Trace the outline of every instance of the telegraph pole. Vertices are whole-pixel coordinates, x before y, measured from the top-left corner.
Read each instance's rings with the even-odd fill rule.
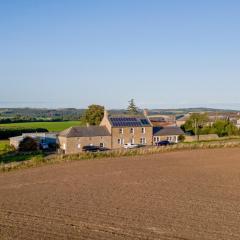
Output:
[[[197,139],[198,140],[199,140],[198,136],[197,125],[197,119],[195,119],[195,125],[194,123],[195,127],[195,135]]]

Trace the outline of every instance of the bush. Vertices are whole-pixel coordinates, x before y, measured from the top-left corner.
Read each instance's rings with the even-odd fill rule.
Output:
[[[185,136],[184,135],[180,135],[178,139],[180,142],[184,142],[185,140]]]
[[[36,140],[30,137],[26,137],[20,142],[18,150],[22,152],[31,151],[37,151],[38,149],[38,144]]]

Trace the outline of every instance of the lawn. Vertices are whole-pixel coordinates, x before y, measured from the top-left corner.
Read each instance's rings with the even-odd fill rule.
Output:
[[[51,132],[52,131],[61,131],[73,126],[80,126],[83,124],[79,121],[66,121],[62,122],[34,122],[20,123],[16,123],[0,124],[0,128],[44,128]]]

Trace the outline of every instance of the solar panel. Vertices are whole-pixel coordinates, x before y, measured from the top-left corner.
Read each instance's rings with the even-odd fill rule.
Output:
[[[150,123],[145,119],[139,119],[135,117],[114,117],[110,118],[111,121],[113,126],[120,127],[141,127],[143,125],[147,125]]]
[[[140,120],[143,125],[148,125],[149,123],[146,119],[142,119]]]

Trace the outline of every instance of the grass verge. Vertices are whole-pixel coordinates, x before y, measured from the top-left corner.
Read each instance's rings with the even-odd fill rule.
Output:
[[[104,158],[110,158],[125,157],[147,155],[175,151],[187,150],[202,149],[227,148],[240,147],[240,140],[226,140],[224,141],[204,142],[182,143],[165,147],[154,147],[156,146],[141,148],[137,149],[127,150],[122,149],[104,152],[94,153],[82,153],[70,155],[51,155],[47,156],[40,152],[34,153],[25,154],[19,153],[11,153],[0,157],[0,172],[6,172],[18,169],[33,167],[49,164],[64,162],[73,161],[86,160],[90,160]]]

